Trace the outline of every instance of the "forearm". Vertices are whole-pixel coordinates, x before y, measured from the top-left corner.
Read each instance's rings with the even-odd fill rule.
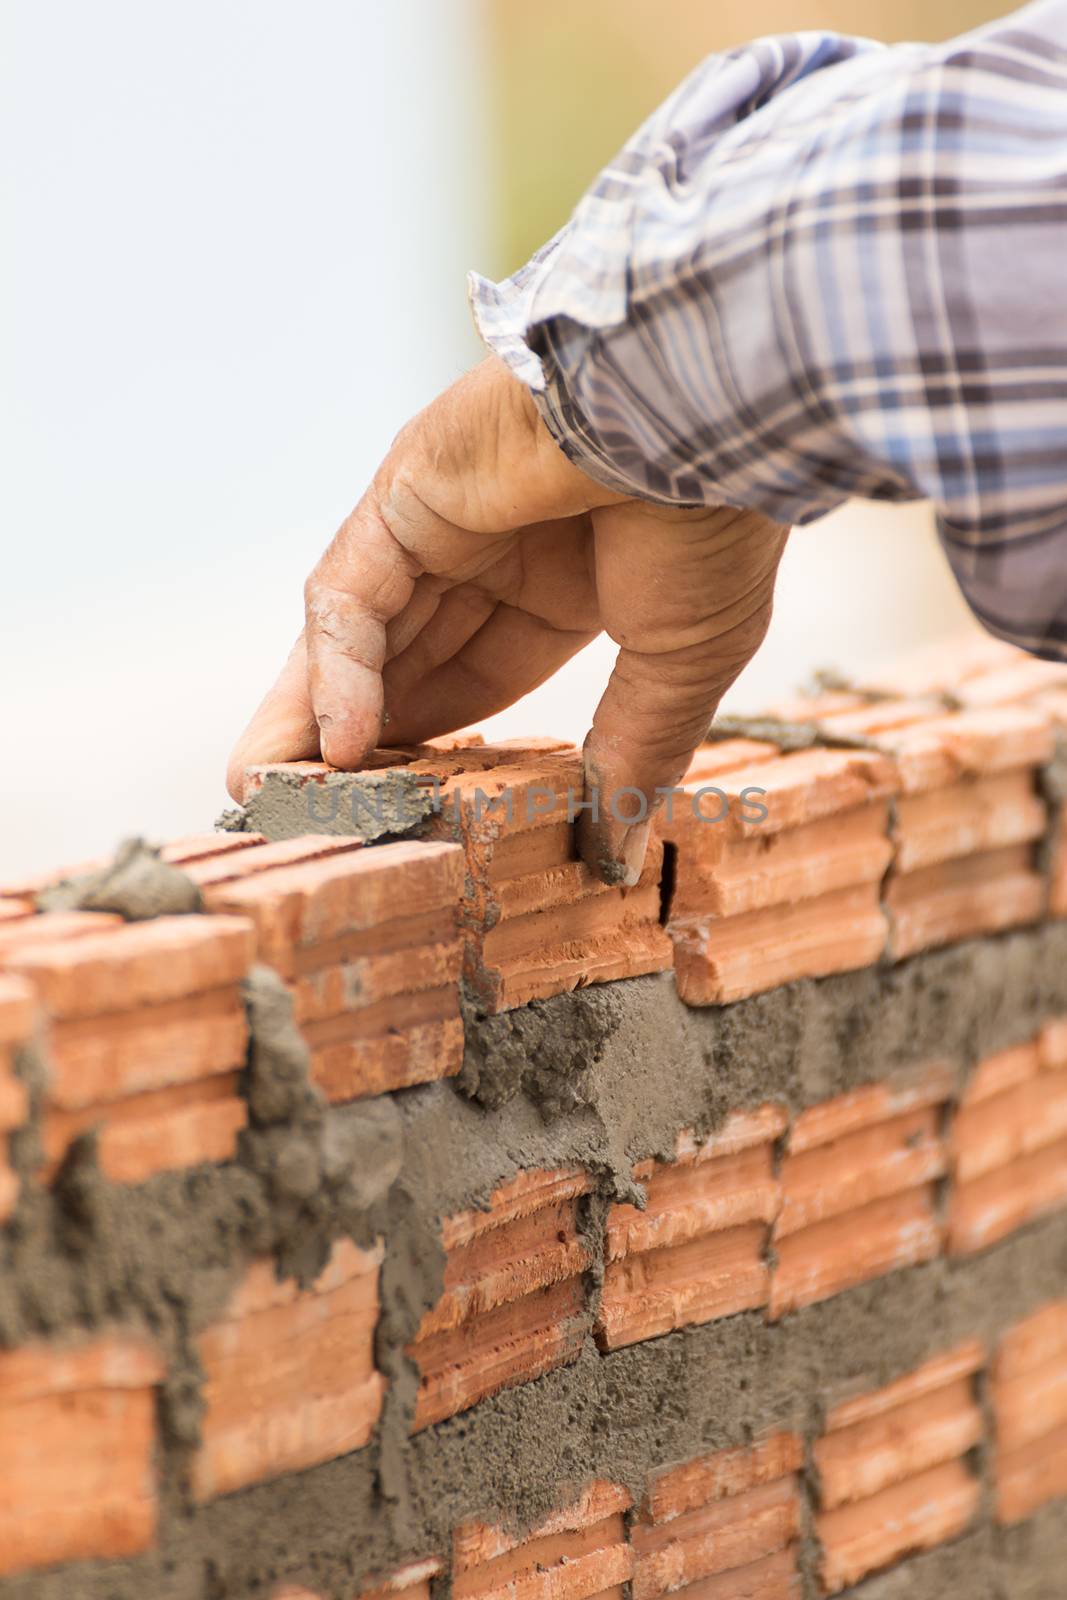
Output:
[[[1067,604],[1067,334],[1061,284],[1067,179],[1067,5],[1038,6],[955,45],[882,47],[821,36],[766,41],[703,64],[604,172],[550,250],[508,285],[473,284],[475,309],[485,337],[530,387],[551,430],[577,465],[622,492],[673,502],[734,504],[761,510],[780,521],[808,522],[851,496],[933,500],[957,577],[984,622],[1031,648],[1064,651],[1059,619]]]

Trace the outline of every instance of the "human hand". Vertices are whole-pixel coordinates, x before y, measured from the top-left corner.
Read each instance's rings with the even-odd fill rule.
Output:
[[[374,746],[414,743],[468,725],[505,708],[545,680],[603,629],[621,647],[584,747],[586,785],[600,789],[599,819],[583,810],[578,832],[583,857],[608,882],[635,882],[644,856],[649,823],[618,821],[606,801],[626,788],[641,790],[654,810],[657,790],[679,782],[723,695],[763,639],[771,613],[774,578],[788,531],[755,512],[721,508],[671,508],[611,493],[572,464],[552,440],[526,388],[491,356],[440,396],[402,430],[360,502],[339,530],[305,585],[306,625],[283,670],[236,745],[227,771],[229,792],[240,801],[248,764],[322,757],[338,768],[356,771]]]

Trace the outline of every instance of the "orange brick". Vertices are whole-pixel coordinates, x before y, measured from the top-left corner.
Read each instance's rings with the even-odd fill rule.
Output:
[[[937,1218],[933,1185],[927,1185],[880,1201],[803,1230],[780,1241],[777,1251],[778,1260],[772,1275],[769,1314],[773,1319],[895,1270],[934,1259],[941,1251],[942,1233]]]
[[[234,1071],[244,1065],[248,1033],[245,1011],[237,984],[116,1015],[76,1018],[54,1024],[48,1035],[49,1103],[69,1112],[135,1094]]]
[[[593,1481],[574,1504],[555,1514],[525,1537],[517,1538],[505,1530],[476,1522],[460,1525],[454,1535],[453,1592],[456,1600],[579,1600],[606,1594],[621,1598],[623,1585],[633,1574],[633,1553],[627,1542],[623,1515],[631,1500],[624,1488],[602,1481]]]
[[[602,1348],[613,1349],[681,1327],[765,1305],[770,1280],[766,1254],[771,1225],[780,1207],[780,1188],[774,1171],[773,1142],[785,1126],[781,1108],[768,1106],[729,1120],[720,1132],[699,1144],[683,1133],[678,1140],[679,1156],[673,1163],[639,1163],[634,1175],[647,1183],[646,1205],[615,1204],[609,1211],[605,1231],[606,1263],[596,1333]]]
[[[865,1577],[908,1556],[934,1547],[957,1536],[968,1526],[977,1509],[981,1487],[961,1461],[955,1461],[935,1467],[857,1503],[818,1514],[815,1528],[822,1547],[821,1574],[825,1593],[836,1594]]]
[[[1012,1379],[998,1378],[994,1388],[994,1404],[997,1422],[997,1443],[1001,1452],[1010,1453],[1032,1443],[1051,1431],[1067,1427],[1067,1352],[1061,1352],[1028,1372]]]
[[[803,1467],[804,1451],[802,1438],[795,1434],[781,1431],[766,1438],[755,1445],[718,1451],[658,1473],[650,1483],[643,1508],[644,1520],[656,1524],[665,1523],[700,1506],[742,1493],[799,1471]]]
[[[816,1442],[813,1453],[820,1483],[820,1504],[826,1511],[863,1500],[938,1465],[960,1458],[980,1441],[983,1435],[982,1415],[975,1398],[973,1380],[965,1377],[916,1399],[897,1405],[886,1413],[832,1432]]]
[[[25,1085],[16,1075],[14,1069],[14,1045],[0,1045],[0,1133],[5,1133],[22,1126],[28,1117],[29,1103],[28,1092]]]
[[[34,1027],[36,1015],[36,998],[33,988],[23,980],[0,973],[0,1046],[20,1045],[30,1038]]]
[[[952,1127],[951,1142],[954,1177],[960,1185],[1067,1138],[1067,1074],[1048,1072],[1028,1078],[1012,1087],[960,1107]],[[989,1081],[988,1075],[980,1080],[980,1089]]]
[[[1037,1042],[1032,1042],[999,1052],[977,1064],[970,1076],[960,1103],[962,1108],[967,1109],[1001,1095],[1035,1077],[1041,1068]]]
[[[956,692],[962,704],[973,706],[994,706],[1011,705],[1049,690],[1062,689],[1067,679],[1067,671],[1061,663],[1045,661],[1023,655],[1019,660],[975,677],[962,684]]]
[[[156,1486],[152,1463],[155,1440],[155,1387],[164,1377],[158,1353],[145,1339],[114,1333],[102,1333],[71,1345],[35,1344],[0,1353],[0,1572],[4,1575],[76,1559],[118,1559],[149,1548],[154,1543],[157,1517]]]
[[[806,977],[819,977],[866,967],[881,957],[888,939],[888,927],[880,907],[877,885],[837,891],[793,906],[774,907],[729,918],[682,918],[672,923],[669,930],[674,943],[676,985],[681,999],[693,1006],[728,1003]]]
[[[998,1350],[994,1368],[995,1382],[1011,1382],[1058,1358],[1067,1359],[1067,1301],[1056,1301],[1045,1306],[1005,1334]]]
[[[45,1111],[41,1136],[46,1160],[46,1177],[50,1177],[75,1138],[90,1128],[97,1130],[97,1154],[101,1170],[110,1181],[123,1184],[138,1183],[162,1171],[176,1170],[206,1162],[225,1162],[235,1156],[238,1134],[247,1122],[247,1103],[239,1096],[236,1073],[130,1097],[106,1106],[91,1106],[77,1112]]]
[[[160,849],[160,859],[169,864],[185,867],[190,864],[246,850],[267,842],[263,834],[219,831],[211,833],[186,836],[163,845]]]
[[[425,1316],[408,1351],[422,1373],[415,1411],[415,1428],[431,1425],[502,1388],[526,1381],[576,1357],[589,1324],[583,1275],[591,1263],[589,1248],[578,1232],[578,1201],[592,1187],[589,1175],[578,1168],[524,1173],[496,1190],[485,1211],[466,1211],[444,1220],[441,1239],[448,1254],[443,1295]]]
[[[24,951],[5,963],[14,972],[31,980],[52,1017],[61,1019],[99,1016],[178,999],[243,979],[254,957],[253,928],[243,918],[182,915],[113,928],[99,934],[55,942]]]
[[[782,1239],[806,1228],[941,1177],[946,1169],[946,1157],[940,1134],[940,1117],[937,1108],[915,1110],[812,1151],[786,1155],[781,1171],[782,1205],[776,1225],[776,1238]]]
[[[1047,825],[1047,806],[1037,795],[1032,771],[1019,771],[953,785],[915,796],[902,796],[897,803],[894,835],[896,842],[895,871],[906,873],[964,856],[1040,839]]]
[[[350,853],[363,847],[359,839],[324,835],[306,835],[298,838],[256,843],[251,847],[238,850],[218,851],[200,856],[183,863],[183,869],[202,889],[245,880],[273,868],[290,866]]]
[[[954,1075],[947,1063],[935,1062],[874,1085],[868,1085],[811,1106],[798,1114],[789,1132],[788,1151],[795,1156],[915,1111],[939,1105],[948,1099],[954,1088]]]
[[[984,634],[973,633],[934,641],[910,651],[864,680],[863,688],[902,695],[953,693],[964,683],[985,673],[996,671],[1026,658],[1017,648]]]
[[[124,926],[121,916],[99,912],[71,911],[41,913],[26,919],[20,919],[9,925],[0,925],[0,961],[6,965],[15,962],[24,951],[32,951],[36,946],[49,945],[58,940],[76,939]]]
[[[709,835],[719,847],[729,838],[766,837],[890,797],[898,788],[893,760],[878,751],[814,749],[789,753],[720,771],[711,777],[703,751],[698,752],[682,786],[691,797],[687,807],[679,795],[675,801],[676,824],[691,844],[697,835]],[[728,799],[731,814],[721,822],[699,820],[693,813],[692,796],[704,787],[721,789]],[[717,795],[708,795],[698,803],[699,818],[713,818],[724,808]],[[759,791],[750,798],[766,808],[766,815],[759,819],[741,800],[746,790]],[[675,838],[671,825],[667,824],[663,837]],[[675,842],[682,844],[681,832]]]
[[[841,1399],[827,1411],[826,1428],[828,1433],[849,1429],[874,1419],[879,1419],[902,1407],[906,1407],[979,1372],[986,1363],[986,1349],[979,1340],[969,1340],[923,1364],[920,1368],[881,1388],[863,1391]]]
[[[711,837],[700,852],[690,849],[682,871],[677,876],[671,914],[676,918],[707,915],[735,916],[767,907],[811,899],[850,886],[880,882],[894,852],[888,837],[888,808],[886,802],[874,802],[845,813],[781,832],[725,841],[717,848],[714,824],[703,829]]]
[[[35,906],[30,900],[1,898],[0,903],[0,926],[7,923],[23,919],[34,914],[36,910]]]
[[[1033,869],[1031,848],[1024,845],[989,851],[898,876],[891,876],[883,899],[892,916],[892,955],[898,960],[924,949],[1037,921],[1043,916],[1046,892],[1043,876]]]
[[[792,1547],[800,1533],[800,1500],[796,1477],[790,1475],[687,1511],[664,1524],[635,1524],[630,1533],[636,1560],[632,1592],[634,1600],[650,1600],[711,1577],[742,1569]]]
[[[966,1254],[987,1248],[1023,1226],[1067,1205],[1067,1139],[995,1169],[969,1183],[955,1186],[951,1195],[948,1229],[948,1249],[951,1254]]]
[[[345,1014],[354,1008],[368,1006],[400,996],[458,984],[462,966],[462,942],[456,938],[433,944],[385,950],[378,954],[365,954],[317,969],[306,976],[297,976],[293,982],[294,1016],[301,1024]]]
[[[401,1028],[390,1026],[374,1036],[325,1043],[312,1048],[311,1077],[332,1104],[454,1076],[463,1064],[463,1024],[458,1014],[447,1018],[422,1020]],[[458,1013],[458,1000],[454,994],[449,996],[449,1007]]]
[[[880,735],[879,743],[896,758],[902,797],[912,796],[939,789],[966,777],[988,777],[1024,768],[1034,768],[1051,758],[1054,742],[1051,718],[1037,708],[1010,708],[966,711],[915,723]]]
[[[1052,1019],[1044,1025],[1038,1036],[1037,1047],[1042,1070],[1058,1070],[1067,1065],[1067,1018]]]
[[[203,1440],[192,1468],[194,1496],[201,1501],[292,1471],[303,1470],[359,1448],[368,1441],[380,1412],[385,1379],[373,1368],[373,1338],[378,1316],[378,1273],[382,1250],[364,1251],[344,1240],[334,1246],[329,1265],[310,1291],[275,1283],[270,1262],[257,1263],[246,1275],[222,1316],[198,1337],[198,1353],[205,1372]]]
[[[430,1581],[442,1573],[442,1563],[435,1557],[429,1557],[423,1560],[407,1564],[383,1580],[375,1579],[372,1587],[362,1590],[358,1600],[388,1600],[394,1596],[405,1596],[407,1600],[430,1600]]]
[[[1067,1498],[1067,1427],[1060,1427],[1047,1433],[1018,1449],[999,1457],[997,1462],[996,1503],[998,1521],[1004,1524],[1011,1524],[1028,1519],[1050,1501]]]

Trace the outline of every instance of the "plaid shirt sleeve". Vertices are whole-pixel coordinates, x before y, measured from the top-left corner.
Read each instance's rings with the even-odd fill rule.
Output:
[[[637,133],[589,189],[569,224],[513,277],[497,285],[471,274],[471,303],[483,339],[530,388],[554,437],[577,465],[615,490],[667,503],[723,503],[759,509],[781,522],[810,522],[850,497],[934,501],[941,540],[969,605],[991,631],[1039,654],[1067,660],[1067,0],[1041,0],[1012,16],[947,44],[886,46],[820,32],[769,38],[705,61]]]

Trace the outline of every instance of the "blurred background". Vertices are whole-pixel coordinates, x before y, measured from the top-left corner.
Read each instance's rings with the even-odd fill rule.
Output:
[[[0,0],[0,137],[5,238],[0,268],[3,577],[0,635],[0,876],[95,856],[135,830],[156,838],[208,827],[223,804],[224,757],[299,630],[302,580],[406,418],[479,356],[464,297],[467,268],[503,277],[560,225],[601,164],[702,55],[772,31],[827,27],[888,39],[949,37],[1008,8],[974,0],[498,0],[198,0],[149,8],[135,0]],[[909,645],[971,625],[936,547],[926,511],[856,506],[793,536],[768,643],[730,695],[732,709],[753,708],[832,663],[857,669]],[[583,736],[613,655],[600,640],[539,692],[486,725],[488,731]]]

